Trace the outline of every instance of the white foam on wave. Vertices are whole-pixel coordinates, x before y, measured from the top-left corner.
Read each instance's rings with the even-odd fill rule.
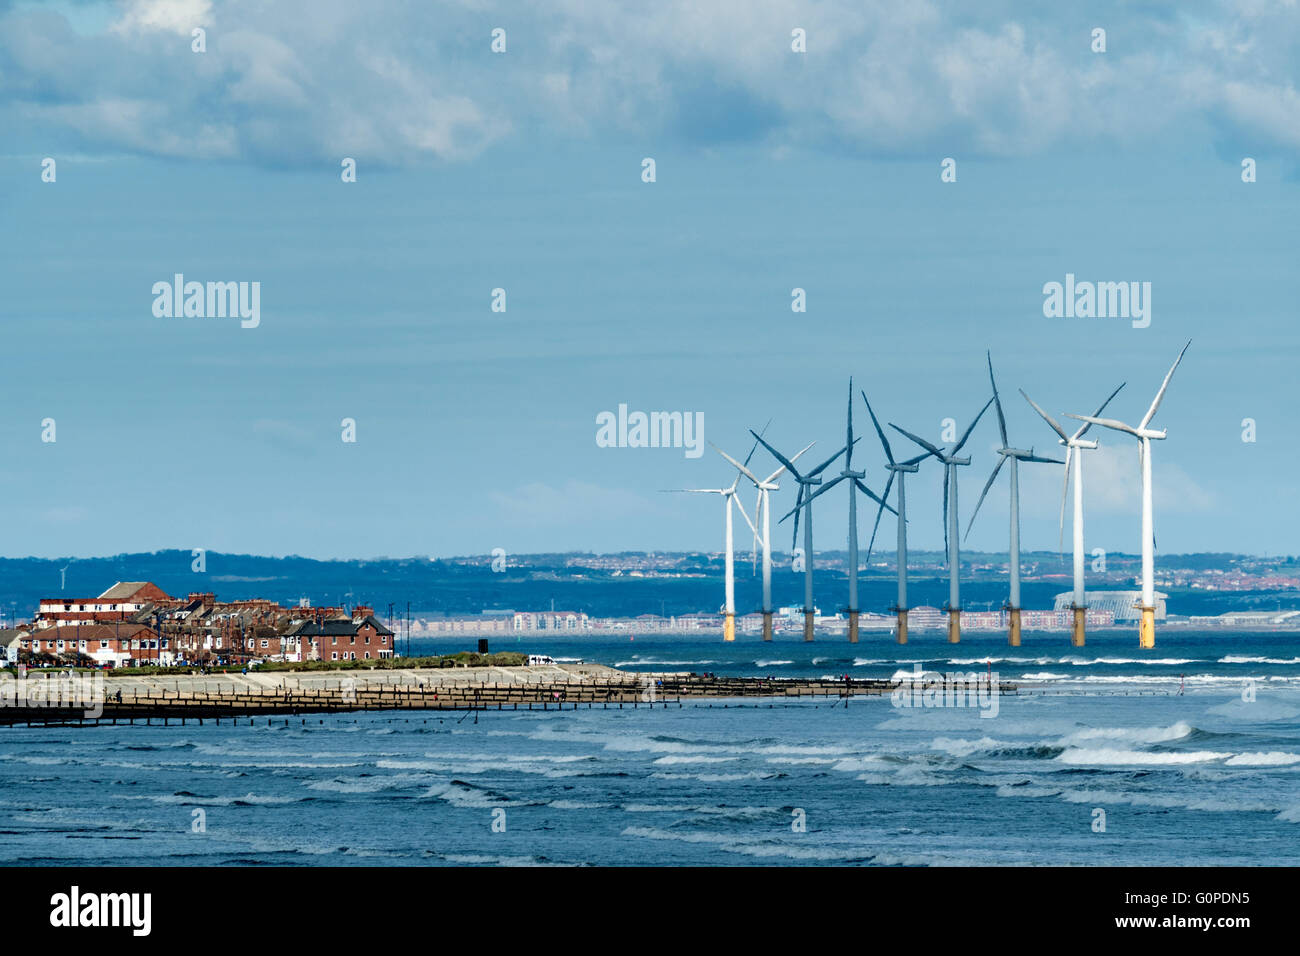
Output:
[[[1300,754],[1284,752],[1258,752],[1256,753],[1243,753],[1232,756],[1224,763],[1228,766],[1288,766],[1300,764]]]
[[[1070,747],[1054,759],[1069,765],[1104,766],[1171,766],[1222,761],[1233,756],[1231,752],[1201,751],[1153,752],[1114,748]]]
[[[679,833],[651,827],[631,826],[624,829],[621,835],[650,839],[709,845],[723,851],[759,858],[781,858],[801,860],[831,860],[844,859],[851,854],[831,849],[800,847],[774,842],[744,841],[732,835],[708,833]]]
[[[663,766],[682,764],[714,764],[732,762],[739,758],[732,756],[717,756],[693,754],[685,755],[667,755],[656,758],[652,764]]]
[[[192,794],[172,794],[148,797],[154,802],[164,804],[203,806],[230,806],[238,804],[253,805],[280,805],[298,802],[305,798],[294,796],[265,796],[249,793],[242,796],[202,797]]]
[[[458,808],[491,808],[501,806],[511,801],[506,797],[455,782],[432,785],[423,795],[424,798],[437,798]]]
[[[652,665],[659,666],[700,666],[717,664],[721,662],[714,660],[671,660],[651,658],[636,658],[629,660],[619,661],[611,666],[618,667]]]
[[[309,789],[321,791],[349,794],[375,793],[384,790],[405,787],[413,784],[427,782],[428,774],[401,773],[397,774],[364,777],[342,778],[311,782],[306,784]]]
[[[1186,738],[1195,729],[1185,721],[1178,721],[1171,725],[1129,728],[1123,727],[1097,727],[1080,729],[1064,736],[1059,740],[1059,745],[1066,746],[1097,740],[1110,740],[1134,743],[1159,743]]]
[[[977,740],[957,739],[943,737],[937,738],[931,742],[931,749],[940,750],[955,756],[964,757],[978,752],[1013,747],[1017,745],[985,736]]]
[[[766,780],[778,777],[779,773],[775,771],[746,771],[730,773],[705,773],[655,772],[650,775],[652,779],[669,780],[691,780],[707,783],[724,783],[751,780]]]
[[[1256,664],[1295,665],[1300,664],[1300,657],[1289,659],[1284,659],[1259,656],[1229,655],[1219,659],[1218,663],[1231,664]]]

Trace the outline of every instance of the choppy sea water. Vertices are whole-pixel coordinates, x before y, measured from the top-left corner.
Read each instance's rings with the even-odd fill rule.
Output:
[[[950,647],[941,636],[920,636],[904,647],[870,636],[854,647],[840,640],[723,643],[675,638],[567,640],[529,638],[520,648],[643,670],[690,670],[732,674],[891,676],[899,671],[993,672],[1028,692],[1000,699],[995,718],[978,707],[903,709],[889,699],[697,701],[662,709],[351,715],[273,723],[68,729],[0,728],[0,861],[9,864],[497,864],[832,864],[1300,864],[1300,635],[1163,632],[1153,651],[1138,651],[1134,634],[1091,635],[1088,648],[1072,649],[1063,635],[1030,635],[1018,650],[993,634]],[[416,651],[463,645],[463,641],[417,641]]]

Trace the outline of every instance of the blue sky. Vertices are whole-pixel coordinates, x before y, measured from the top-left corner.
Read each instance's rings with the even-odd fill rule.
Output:
[[[779,448],[817,441],[817,460],[839,447],[849,375],[886,418],[937,440],[943,417],[968,421],[988,397],[983,350],[991,348],[1015,444],[1051,450],[1053,436],[1015,392],[1020,386],[1053,413],[1088,412],[1122,380],[1115,415],[1139,420],[1179,347],[1194,339],[1156,421],[1171,437],[1155,448],[1157,538],[1161,549],[1296,552],[1295,482],[1300,103],[1295,90],[1297,10],[1294,4],[1101,5],[1085,15],[1021,5],[697,4],[557,4],[545,14],[507,4],[211,4],[0,3],[0,198],[6,393],[0,428],[11,466],[0,472],[1,554],[79,556],[172,547],[323,557],[720,547],[717,503],[657,490],[729,482],[726,463],[672,449],[597,448],[595,415],[618,408],[703,412],[706,438],[737,455],[767,418]],[[1088,546],[1133,552],[1138,547],[1136,451],[1109,432],[1086,464]],[[179,271],[191,279],[260,281],[262,323],[153,316],[151,286]],[[1044,318],[1042,286],[1070,272],[1082,280],[1152,282],[1152,321]],[[1025,548],[1055,547],[1061,472],[1047,465],[1021,474]],[[930,465],[909,489],[914,546],[940,546],[939,471]],[[965,515],[995,462],[996,424],[988,417],[969,443],[975,462],[961,477]],[[1005,548],[1005,477],[969,537],[975,548]],[[818,521],[818,547],[843,547],[843,497],[832,491]],[[883,459],[858,400],[859,464],[879,489]],[[190,52],[191,24],[206,27],[208,52]],[[789,51],[793,26],[808,29],[808,54]],[[1107,27],[1107,53],[1089,50],[1091,27]],[[343,156],[357,158],[358,182],[339,181]],[[940,160],[957,159],[957,183],[940,183]],[[790,311],[791,288],[807,290],[808,312]],[[1257,160],[1258,182],[1241,182],[1241,158]],[[496,26],[507,29],[507,53],[488,51]],[[57,183],[41,182],[42,158],[57,159]],[[507,313],[489,310],[495,287],[507,289]],[[341,442],[341,419],[357,420],[357,442]],[[640,181],[645,156],[656,158],[657,182]],[[41,442],[42,419],[56,419],[57,442]],[[1245,417],[1257,420],[1258,441],[1241,442]]]

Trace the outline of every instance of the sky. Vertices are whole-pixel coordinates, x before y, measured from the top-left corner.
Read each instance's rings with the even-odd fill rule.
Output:
[[[1055,436],[1018,394],[1020,387],[1055,416],[1088,412],[1124,381],[1107,413],[1136,424],[1182,345],[1193,342],[1153,423],[1170,436],[1153,450],[1159,550],[1295,553],[1300,216],[1300,10],[1294,2],[1098,3],[1083,11],[1029,3],[462,3],[0,2],[0,277],[6,399],[0,407],[0,555],[85,556],[174,548],[328,558],[583,550],[719,550],[721,500],[661,490],[728,485],[735,473],[712,449],[599,447],[596,416],[619,408],[703,414],[705,440],[743,458],[763,424],[776,447],[820,461],[843,445],[849,377],[854,381],[855,465],[880,492],[884,457],[856,391],[865,389],[880,417],[938,442],[947,417],[962,430],[991,394],[984,353],[991,353],[1013,445],[1056,455]],[[1139,468],[1132,438],[1093,430],[1102,447],[1085,460],[1087,546],[1132,553],[1139,548]],[[260,320],[155,316],[153,285],[179,273],[188,280],[260,282]],[[1151,283],[1150,322],[1044,315],[1044,284],[1077,281]],[[1044,463],[1021,470],[1022,546],[1057,547],[1062,468]],[[911,545],[941,547],[941,471],[929,462],[908,488]],[[975,429],[960,480],[962,525],[996,461],[997,425],[990,412]],[[1003,472],[967,538],[972,549],[1006,550],[1008,493]],[[842,485],[819,500],[817,549],[844,547],[847,504]],[[794,501],[788,479],[775,499],[782,515]],[[356,182],[342,181],[343,158],[356,160]],[[792,289],[804,289],[806,312],[792,312]],[[1094,52],[1094,28],[1106,29],[1106,52]]]

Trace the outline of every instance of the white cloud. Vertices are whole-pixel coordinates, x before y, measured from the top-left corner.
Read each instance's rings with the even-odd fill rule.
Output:
[[[1051,6],[994,2],[976,7],[950,0],[897,3],[821,0],[796,9],[776,0],[700,4],[692,0],[645,4],[572,0],[502,13],[469,3],[360,5],[332,0],[276,4],[231,0],[216,8],[206,0],[129,0],[107,34],[82,37],[57,10],[10,9],[0,30],[0,91],[40,127],[75,131],[88,147],[192,156],[297,165],[368,151],[370,161],[391,164],[470,158],[516,129],[546,129],[560,136],[626,134],[702,144],[746,140],[777,150],[793,145],[847,146],[874,155],[1017,155],[1096,142],[1133,142],[1178,134],[1246,135],[1256,150],[1300,150],[1300,107],[1293,51],[1300,32],[1294,13],[1274,4],[1224,0],[1163,6],[1103,3],[1090,21],[1108,24],[1108,53],[1091,54],[1089,31]],[[191,54],[187,34],[197,24],[208,28],[208,53]],[[508,53],[489,53],[490,30],[508,27]],[[791,53],[790,30],[807,29],[808,53]]]
[[[111,27],[114,32],[123,33],[162,31],[188,36],[195,27],[210,27],[212,18],[212,6],[209,0],[122,0],[122,15]]]

